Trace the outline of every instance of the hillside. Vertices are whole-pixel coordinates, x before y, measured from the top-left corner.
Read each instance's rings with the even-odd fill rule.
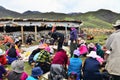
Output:
[[[86,27],[101,28],[111,28],[112,26],[111,24],[115,23],[116,20],[120,19],[120,14],[118,13],[113,12],[109,10],[101,9],[97,11],[93,11],[85,13],[71,13],[67,14],[63,13],[58,13],[52,12],[42,13],[38,11],[27,11],[23,13],[19,13],[14,11],[9,10],[1,6],[0,7],[0,18],[42,18],[49,19],[64,20],[81,20],[83,23],[83,25],[81,26]]]
[[[22,15],[22,14],[19,13],[14,11],[9,10],[1,6],[0,7],[0,18],[15,18],[23,16]]]

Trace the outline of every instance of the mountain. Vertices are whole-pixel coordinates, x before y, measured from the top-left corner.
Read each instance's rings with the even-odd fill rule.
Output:
[[[19,13],[14,11],[9,10],[1,6],[0,7],[0,18],[13,18],[14,17],[15,18],[23,16],[22,15],[22,14]]]
[[[43,18],[48,19],[63,20],[81,20],[83,23],[83,25],[81,26],[86,27],[91,27],[106,28],[111,28],[112,26],[111,24],[115,23],[116,20],[120,19],[120,13],[116,13],[109,10],[103,9],[101,9],[97,11],[91,11],[84,13],[70,13],[66,14],[64,13],[48,12],[44,13],[37,11],[30,11],[30,10],[23,12],[25,13],[20,13],[13,11],[7,9],[1,6],[0,7],[0,18]]]
[[[109,10],[103,9],[101,9],[97,11],[91,11],[86,13],[78,14],[77,14],[71,17],[74,18],[76,20],[82,20],[83,24],[84,24],[83,27],[92,27],[96,28],[94,27],[101,28],[112,28],[112,24],[115,23],[116,20],[120,19],[120,14],[118,13],[113,12]]]
[[[22,14],[24,18],[40,18],[53,19],[64,19],[65,17],[69,17],[69,15],[62,13],[48,12],[44,13],[33,11],[29,11],[25,12]]]
[[[110,11],[111,10],[100,9],[100,10],[93,12],[89,12],[86,14],[90,14],[95,16],[100,19],[111,23],[112,22],[113,22],[120,18],[120,14]]]

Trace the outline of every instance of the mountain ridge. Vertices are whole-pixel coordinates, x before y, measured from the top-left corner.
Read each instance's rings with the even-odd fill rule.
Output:
[[[78,12],[80,13],[73,13],[75,12],[71,13],[66,13],[68,14],[64,13],[48,12],[43,13],[38,11],[33,11],[29,10],[22,13],[17,12],[15,11],[9,10],[1,6],[0,7],[0,18],[24,18],[22,19],[27,18],[43,18],[48,19],[63,20],[81,20],[85,22],[85,25],[84,26],[100,27],[104,27],[104,26],[108,27],[112,26],[109,24],[115,23],[116,20],[120,19],[120,13],[117,13],[110,10],[104,9],[100,9],[96,11],[91,11],[84,13]],[[99,23],[104,23],[102,24]]]

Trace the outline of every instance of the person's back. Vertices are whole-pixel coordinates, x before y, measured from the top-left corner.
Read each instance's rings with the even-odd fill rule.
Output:
[[[71,70],[72,71],[76,72],[79,76],[80,79],[81,74],[82,64],[82,60],[78,58],[70,58],[70,65],[68,67],[68,74]],[[76,65],[76,63],[77,63],[77,64]]]
[[[59,64],[63,65],[67,64],[68,58],[68,57],[65,50],[61,49],[61,50],[56,52],[54,57],[52,61],[52,64]]]
[[[86,59],[83,65],[84,65],[82,71],[83,69],[83,80],[97,80],[95,79],[99,80],[102,80],[102,75],[99,70],[100,70],[101,65],[99,61],[98,62],[97,58],[100,58],[96,53],[95,51],[91,51],[90,54],[88,54]]]
[[[55,54],[54,58],[53,58],[50,70],[50,72],[49,76],[48,76],[50,80],[62,80],[62,79],[67,77],[66,70],[64,69],[68,69],[66,67],[68,60],[68,56],[66,55],[66,51],[62,49],[58,51],[55,53]]]
[[[28,73],[22,72],[23,73],[18,73],[14,71],[10,71],[8,74],[7,79],[10,80],[26,80],[27,74]]]
[[[79,57],[80,55],[80,51],[78,50],[74,50],[74,54],[73,52],[74,56],[73,58],[70,58],[70,62],[68,66],[68,75],[72,72],[76,72],[77,76],[78,74],[77,80],[81,79],[81,73],[82,65],[82,61]],[[76,65],[76,63],[77,63],[77,64]]]
[[[117,20],[115,25],[112,26],[117,30],[115,32],[111,34],[107,40],[105,45],[107,49],[111,51],[111,55],[110,53],[107,59],[107,62],[105,67],[108,71],[110,75],[111,74],[114,80],[120,80],[120,65],[117,64],[120,64],[120,20]]]
[[[11,65],[12,69],[12,70],[8,72],[7,79],[10,80],[26,80],[26,79],[28,76],[26,72],[24,72],[24,62],[21,60],[16,60],[14,61],[13,61]]]

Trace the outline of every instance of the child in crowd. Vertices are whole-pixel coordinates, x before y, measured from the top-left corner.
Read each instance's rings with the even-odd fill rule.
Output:
[[[11,63],[12,70],[8,72],[7,79],[10,80],[26,80],[26,79],[28,76],[26,72],[24,72],[24,62],[21,60],[16,60]]]
[[[68,77],[68,80],[77,80],[77,73],[73,72],[71,72]]]
[[[6,65],[7,64],[7,60],[5,55],[5,51],[4,53],[2,49],[0,49],[0,62],[2,65]]]
[[[25,80],[39,80],[40,76],[44,73],[43,72],[40,67],[35,67],[33,68],[31,74],[32,72],[31,76],[30,76]]]
[[[7,72],[2,64],[0,62],[0,80],[3,80],[3,74],[4,76]]]

